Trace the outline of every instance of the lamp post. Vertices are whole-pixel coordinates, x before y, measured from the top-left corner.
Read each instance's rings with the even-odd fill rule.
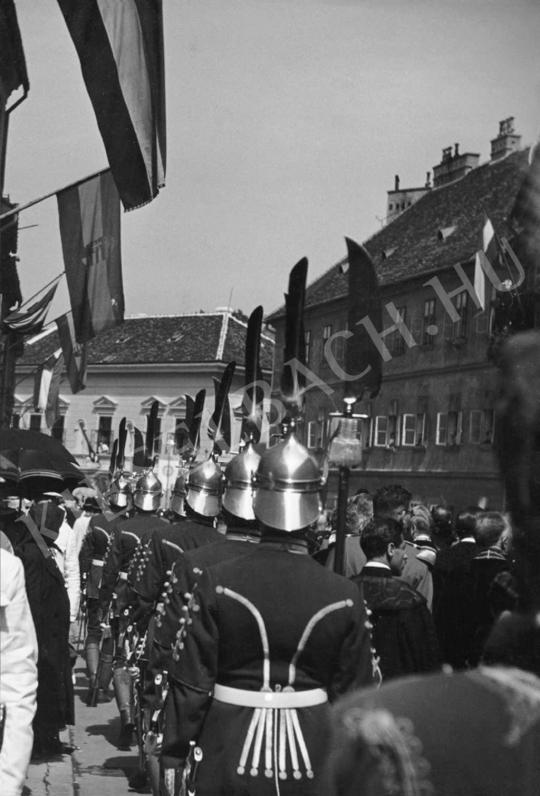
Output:
[[[340,418],[338,429],[331,441],[328,453],[330,463],[338,467],[337,525],[336,530],[336,542],[334,562],[334,571],[339,574],[344,574],[344,561],[346,526],[346,519],[350,474],[350,468],[360,464],[362,457],[362,445],[357,435],[358,429],[358,419],[368,417],[365,415],[353,414],[353,407],[357,399],[353,397],[347,397],[343,400],[345,404],[343,413],[339,415],[333,414]]]

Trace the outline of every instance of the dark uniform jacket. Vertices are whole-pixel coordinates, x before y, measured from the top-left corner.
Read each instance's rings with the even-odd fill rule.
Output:
[[[198,796],[237,796],[251,794],[317,794],[319,775],[328,742],[328,703],[313,703],[313,695],[327,692],[330,700],[353,686],[372,682],[371,644],[365,606],[358,589],[346,579],[324,569],[307,554],[286,543],[264,539],[246,555],[208,567],[188,595],[177,623],[178,631],[169,674],[169,693],[166,701],[162,761],[166,767],[184,763],[191,739],[196,740],[203,753],[196,784]],[[246,704],[246,692],[259,702],[273,691],[276,699],[300,699],[308,703],[298,707],[282,705],[273,709]],[[223,699],[222,686],[240,690],[240,705]]]
[[[98,599],[102,579],[104,562],[112,530],[108,519],[102,514],[95,514],[90,520],[87,532],[84,538],[79,556],[79,560],[81,576],[86,582],[86,595],[88,599]]]
[[[100,592],[100,601],[103,610],[110,604],[114,593],[116,596],[115,609],[119,615],[134,602],[134,596],[128,584],[128,571],[136,558],[150,538],[154,529],[165,525],[166,521],[153,514],[139,513],[133,518],[126,520],[118,520],[112,523],[112,530],[103,570],[103,577]]]
[[[145,547],[141,549],[139,558],[134,562],[128,576],[128,581],[136,596],[137,604],[133,616],[140,630],[144,630],[152,611],[155,607],[175,562],[183,557],[186,552],[221,540],[224,536],[212,527],[192,520],[186,520],[179,523],[159,526],[153,529]]]
[[[399,577],[393,576],[390,569],[372,566],[368,562],[361,573],[350,580],[362,588],[365,601],[371,615],[373,647],[380,659],[380,668],[384,680],[411,674],[432,671],[440,665],[440,657],[433,620],[424,597]]]
[[[437,796],[535,796],[540,790],[540,679],[522,670],[493,666],[460,673],[417,676],[384,684],[379,690],[368,689],[345,698],[335,706],[334,726],[335,732],[326,791],[327,796],[394,796],[406,794],[429,794]]]

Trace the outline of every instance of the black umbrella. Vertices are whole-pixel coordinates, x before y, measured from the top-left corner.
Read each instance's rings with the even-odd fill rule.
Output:
[[[58,488],[59,485],[73,486],[81,481],[84,477],[75,458],[57,439],[42,433],[19,429],[0,429],[0,477],[13,485],[39,491],[41,487]]]

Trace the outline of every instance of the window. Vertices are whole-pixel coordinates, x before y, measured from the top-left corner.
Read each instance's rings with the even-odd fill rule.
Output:
[[[309,421],[307,425],[307,446],[310,450],[317,447],[318,421]]]
[[[453,411],[448,413],[448,445],[460,445],[462,442],[462,419],[463,415],[461,411]]]
[[[491,444],[493,441],[493,432],[494,412],[491,408],[486,410],[471,410],[469,417],[469,436],[468,441],[472,444]]]
[[[459,316],[459,320],[455,321],[453,325],[453,337],[454,339],[467,337],[468,327],[468,295],[466,291],[461,291],[456,297],[456,302],[455,304],[456,310]]]
[[[97,447],[98,453],[107,453],[110,451],[112,442],[112,416],[104,415],[100,415],[98,419],[97,440]]]
[[[20,428],[20,424],[21,416],[19,413],[13,413],[11,417],[11,427],[15,429],[16,429]]]
[[[438,331],[436,320],[436,299],[429,299],[424,302],[424,305],[422,335],[422,345],[427,346],[433,345],[434,339]]]
[[[446,413],[437,413],[436,433],[436,437],[435,444],[440,446],[447,444],[448,416]]]
[[[30,430],[39,432],[41,429],[41,414],[33,413],[30,416],[30,421],[29,426]]]
[[[436,445],[446,445],[451,446],[456,445],[460,445],[462,441],[462,411],[452,411],[447,413],[437,413],[436,440]]]
[[[407,413],[402,416],[401,445],[407,447],[423,445],[425,441],[425,413],[419,413],[415,414]]]
[[[387,416],[376,416],[375,419],[374,442],[373,443],[375,447],[386,447],[387,443],[388,424],[388,420]]]
[[[482,441],[482,411],[478,410],[471,410],[469,417],[469,442],[473,444],[480,444]]]
[[[161,452],[162,446],[161,420],[162,418],[157,417],[155,421],[155,429],[154,454],[157,454]]]
[[[304,334],[305,352],[305,360],[306,364],[309,364],[311,344],[311,330],[306,330]]]
[[[405,352],[405,340],[399,328],[390,335],[388,348],[392,356],[402,356]],[[396,323],[398,317],[402,324],[406,322],[406,307],[396,307],[397,314]]]
[[[324,325],[323,330],[322,337],[324,342],[325,342],[331,337],[332,333],[332,325]]]

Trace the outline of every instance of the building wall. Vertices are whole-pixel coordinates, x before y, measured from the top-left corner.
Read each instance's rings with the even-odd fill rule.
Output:
[[[404,324],[409,336],[407,342],[397,330],[380,338],[385,346],[382,387],[377,398],[356,403],[355,411],[369,416],[359,423],[364,452],[362,464],[351,476],[351,489],[361,486],[376,488],[383,483],[398,482],[430,502],[440,502],[442,498],[457,506],[474,503],[482,496],[487,497],[491,506],[501,508],[504,502],[493,445],[494,436],[493,419],[497,373],[488,358],[490,314],[490,300],[495,291],[489,283],[486,288],[486,309],[477,308],[470,292],[465,289],[462,277],[453,267],[436,276],[437,281],[429,283],[430,275],[382,287],[383,330],[395,325],[386,308],[392,305],[399,310],[405,309]],[[343,384],[322,353],[324,327],[331,325],[334,332],[346,328],[347,309],[346,298],[309,308],[305,314],[305,328],[311,335],[309,366],[323,383],[306,392],[305,422],[301,432],[304,442],[314,448],[327,446],[330,434],[338,422],[328,417],[331,411],[342,411]],[[457,293],[468,295],[464,321],[455,321],[444,303],[450,301],[455,309],[463,299]],[[278,318],[276,325],[276,363],[280,373],[283,345],[283,320]],[[338,363],[343,364],[344,347],[337,339],[333,347]],[[473,282],[473,264],[464,265],[464,274]],[[433,317],[424,315],[430,300],[433,304]],[[332,501],[335,480],[330,479],[329,496]]]

